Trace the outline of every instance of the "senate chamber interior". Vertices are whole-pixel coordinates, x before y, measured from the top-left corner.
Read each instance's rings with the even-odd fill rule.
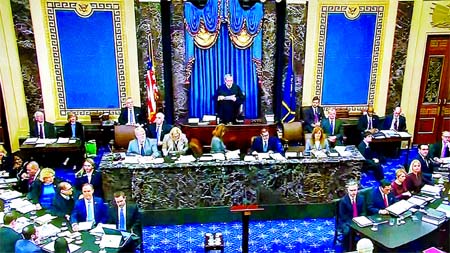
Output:
[[[58,252],[59,244],[68,245],[70,252],[239,252],[365,252],[364,247],[375,252],[449,252],[449,242],[450,84],[450,1],[441,0],[115,0],[2,0],[0,4],[0,178],[1,234],[11,227],[21,236],[0,243],[0,251],[30,252],[35,247],[46,252]],[[104,242],[113,231],[123,231],[116,247]],[[86,232],[85,222],[101,231],[101,236]],[[56,232],[38,237],[34,230]],[[22,219],[28,222],[19,229],[15,224]],[[39,223],[47,214],[54,220]],[[113,224],[104,230],[97,224]]]

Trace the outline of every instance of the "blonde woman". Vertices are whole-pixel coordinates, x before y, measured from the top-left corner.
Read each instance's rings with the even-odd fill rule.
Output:
[[[55,171],[50,168],[45,168],[41,170],[39,176],[39,180],[35,180],[31,185],[31,189],[27,197],[29,198],[32,203],[36,204],[40,204],[40,208],[38,205],[38,209],[43,208],[49,210],[52,208],[52,202],[57,192],[57,183],[55,183]]]
[[[421,164],[419,160],[416,159],[411,162],[409,169],[409,173],[406,179],[406,182],[407,190],[414,194],[419,193],[424,184],[431,184],[431,182],[430,182],[423,177],[421,170]]]
[[[407,173],[405,169],[401,168],[396,170],[396,178],[391,184],[391,190],[394,195],[397,199],[408,199],[411,195],[411,194],[408,190],[406,184]]]
[[[186,135],[182,133],[181,129],[177,127],[173,127],[168,134],[165,135],[163,140],[162,149],[163,155],[166,156],[170,154],[183,155],[187,152],[188,148],[188,141]]]
[[[8,173],[11,171],[12,167],[12,160],[10,156],[8,156],[8,152],[6,150],[3,145],[0,144],[0,174],[7,172]]]

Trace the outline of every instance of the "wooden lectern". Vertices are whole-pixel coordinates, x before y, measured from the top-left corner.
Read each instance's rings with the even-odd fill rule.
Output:
[[[248,253],[248,249],[249,231],[249,221],[251,213],[255,211],[261,211],[265,209],[263,208],[258,207],[258,205],[254,204],[250,204],[252,205],[235,205],[230,208],[231,212],[240,212],[242,216],[242,252],[244,253]]]

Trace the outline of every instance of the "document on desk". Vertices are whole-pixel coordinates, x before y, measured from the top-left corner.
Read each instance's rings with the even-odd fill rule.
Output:
[[[373,224],[373,221],[367,217],[365,216],[357,216],[359,217],[354,217],[352,220],[360,227],[365,227],[369,226]]]
[[[93,224],[93,222],[79,222],[78,225],[78,230],[81,231],[90,230],[92,228]]]
[[[188,163],[196,161],[196,158],[192,155],[182,155],[177,159],[176,163]]]
[[[279,161],[284,160],[286,160],[285,156],[284,158],[280,153],[274,153],[270,154],[270,157],[275,160]]]
[[[9,200],[17,198],[22,196],[22,193],[19,192],[14,190],[7,190],[0,193],[0,199],[5,200]]]
[[[51,241],[51,242],[47,244],[42,248],[48,252],[53,252],[55,251],[54,247],[55,241]],[[68,244],[69,250],[69,252],[74,252],[78,250],[79,248],[80,250],[80,246],[73,244]]]
[[[0,184],[9,184],[18,182],[18,179],[16,178],[0,178]],[[8,173],[7,173],[8,175],[10,174]]]
[[[69,143],[69,140],[71,139],[67,138],[61,137],[57,139],[57,143],[60,144],[65,144]]]
[[[421,190],[421,193],[425,193],[426,194],[436,196],[434,195],[439,195],[442,189],[443,188],[439,188],[441,187],[426,184],[426,185],[423,186]]]
[[[39,138],[30,137],[32,138],[28,138],[22,143],[24,144],[28,144],[33,145],[31,144],[36,144],[36,143],[38,139]]]
[[[44,224],[48,223],[57,217],[55,216],[53,216],[49,214],[45,214],[45,215],[39,217],[35,219],[35,223],[36,222],[39,224]]]
[[[416,205],[412,203],[405,200],[401,200],[387,207],[386,210],[390,212],[389,213],[395,216],[399,216],[410,209],[412,207]]]
[[[410,134],[407,132],[397,132],[398,135],[402,138],[411,138],[412,137],[411,134]]]

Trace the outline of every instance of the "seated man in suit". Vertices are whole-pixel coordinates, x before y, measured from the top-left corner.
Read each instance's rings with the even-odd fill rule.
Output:
[[[422,174],[428,181],[431,181],[434,168],[439,167],[439,163],[430,158],[428,154],[429,154],[429,145],[427,144],[419,144],[418,147],[418,153],[416,157],[413,159],[416,159],[420,161]]]
[[[30,192],[32,183],[36,180],[38,180],[40,175],[40,168],[38,163],[34,161],[30,161],[32,162],[27,163],[25,167],[27,169],[18,174],[18,178],[19,182],[18,183],[18,188],[22,193],[26,193]]]
[[[311,133],[314,127],[320,126],[321,125],[321,121],[324,117],[324,113],[323,108],[318,105],[320,101],[318,96],[314,96],[312,100],[312,104],[311,107],[306,108],[303,112],[303,116],[305,124],[304,125],[305,130],[307,133]]]
[[[69,112],[67,118],[68,122],[64,125],[64,130],[62,136],[62,137],[73,138],[73,139],[77,138],[81,140],[82,141],[84,141],[84,133],[83,126],[79,121],[78,123],[78,118],[76,114],[72,112]]]
[[[114,193],[114,198],[113,205],[109,207],[108,222],[110,224],[116,224],[117,229],[124,231],[131,232],[137,236],[133,239],[133,244],[128,245],[127,249],[122,251],[130,252],[134,252],[134,249],[140,244],[140,240],[142,236],[141,216],[137,205],[126,201],[126,197],[124,192],[120,191]]]
[[[33,224],[32,224],[25,226],[22,230],[23,239],[18,240],[15,245],[15,252],[18,253],[38,253],[43,252],[39,246],[37,246],[38,239],[38,234]]]
[[[84,197],[76,201],[74,208],[71,214],[70,221],[73,231],[78,231],[79,227],[78,223],[83,222],[93,222],[94,225],[100,223],[106,223],[108,219],[107,215],[107,211],[103,201],[101,198],[95,197],[93,196],[94,190],[93,186],[90,184],[85,184],[82,188],[82,196]]]
[[[19,233],[15,231],[16,222],[17,218],[17,213],[13,211],[13,212],[6,213],[3,218],[3,221],[4,225],[0,227],[0,253],[7,253],[14,252],[15,250],[15,245],[18,240],[22,239],[22,235]]]
[[[445,158],[450,156],[450,132],[448,131],[443,131],[441,137],[441,141],[439,141],[431,145],[430,150],[430,157],[432,157],[435,161],[440,163],[442,162],[442,158]]]
[[[58,184],[58,192],[53,199],[52,206],[51,214],[60,217],[67,219],[65,220],[70,220],[70,215],[74,207],[73,188],[70,183],[66,182],[62,182]]]
[[[365,131],[369,131],[373,134],[377,132],[378,132],[379,122],[379,118],[378,116],[374,114],[374,108],[370,105],[367,109],[366,114],[361,116],[358,120],[358,124],[357,126],[358,130],[361,134],[362,136]]]
[[[373,136],[372,136],[371,132],[367,131],[364,134],[364,138],[358,146],[358,149],[360,153],[364,156],[365,160],[362,171],[368,171],[370,170],[374,172],[375,179],[378,181],[382,180],[384,178],[383,169],[380,163],[380,159],[378,155],[373,151],[371,149],[369,144],[373,141],[372,140]]]
[[[252,143],[250,151],[252,154],[263,153],[283,153],[283,148],[281,142],[278,138],[274,136],[270,136],[268,131],[266,128],[262,128],[261,131],[261,135],[257,137],[255,137]]]
[[[135,132],[135,136],[136,138],[130,141],[128,147],[127,154],[135,154],[143,156],[148,156],[152,159],[158,157],[160,157],[160,153],[157,148],[156,143],[155,141],[151,139],[146,137],[146,134],[144,129],[140,127],[138,127],[134,130]]]
[[[333,147],[337,145],[341,145],[343,144],[344,134],[344,129],[342,120],[336,118],[336,110],[335,108],[331,108],[328,112],[328,118],[323,119],[321,123],[322,124],[322,128],[327,136],[328,136],[328,140],[331,147]]]
[[[386,215],[390,213],[385,209],[389,206],[397,201],[397,200],[394,195],[394,194],[391,193],[391,183],[384,179],[380,181],[380,186],[372,189],[372,191],[370,197],[368,201],[368,209],[369,215],[377,214],[381,214]]]
[[[147,129],[147,137],[149,138],[156,139],[157,141],[157,147],[158,151],[162,151],[162,147],[165,134],[169,134],[172,128],[172,125],[166,123],[165,120],[165,116],[162,112],[158,112],[155,117],[155,119],[154,123],[150,124]]]
[[[351,180],[346,183],[346,188],[347,194],[341,199],[339,203],[338,224],[338,229],[342,232],[343,236],[343,242],[344,250],[346,251],[350,250],[352,242],[350,242],[350,226],[353,217],[362,216],[366,216],[365,200],[363,195],[358,193],[358,184],[356,180]]]
[[[396,107],[393,112],[393,113],[387,116],[386,117],[384,121],[383,128],[383,129],[388,130],[403,131],[407,131],[406,121],[405,117],[401,115],[402,109],[401,111],[401,107]]]
[[[47,138],[56,138],[56,134],[54,126],[52,123],[45,121],[45,117],[43,112],[41,111],[36,111],[34,115],[34,123],[30,132],[30,136],[33,137],[37,137],[42,139]]]
[[[217,111],[219,119],[220,119],[220,123],[226,124],[230,123],[235,124],[240,112],[240,106],[244,103],[245,97],[240,87],[233,82],[233,76],[230,74],[226,74],[224,78],[225,84],[222,84],[218,89],[216,93],[217,101]]]
[[[146,123],[145,117],[141,110],[141,108],[139,107],[134,106],[133,98],[129,97],[128,97],[126,101],[126,107],[122,108],[121,111],[118,121],[120,125],[135,125],[139,124],[141,125]]]

